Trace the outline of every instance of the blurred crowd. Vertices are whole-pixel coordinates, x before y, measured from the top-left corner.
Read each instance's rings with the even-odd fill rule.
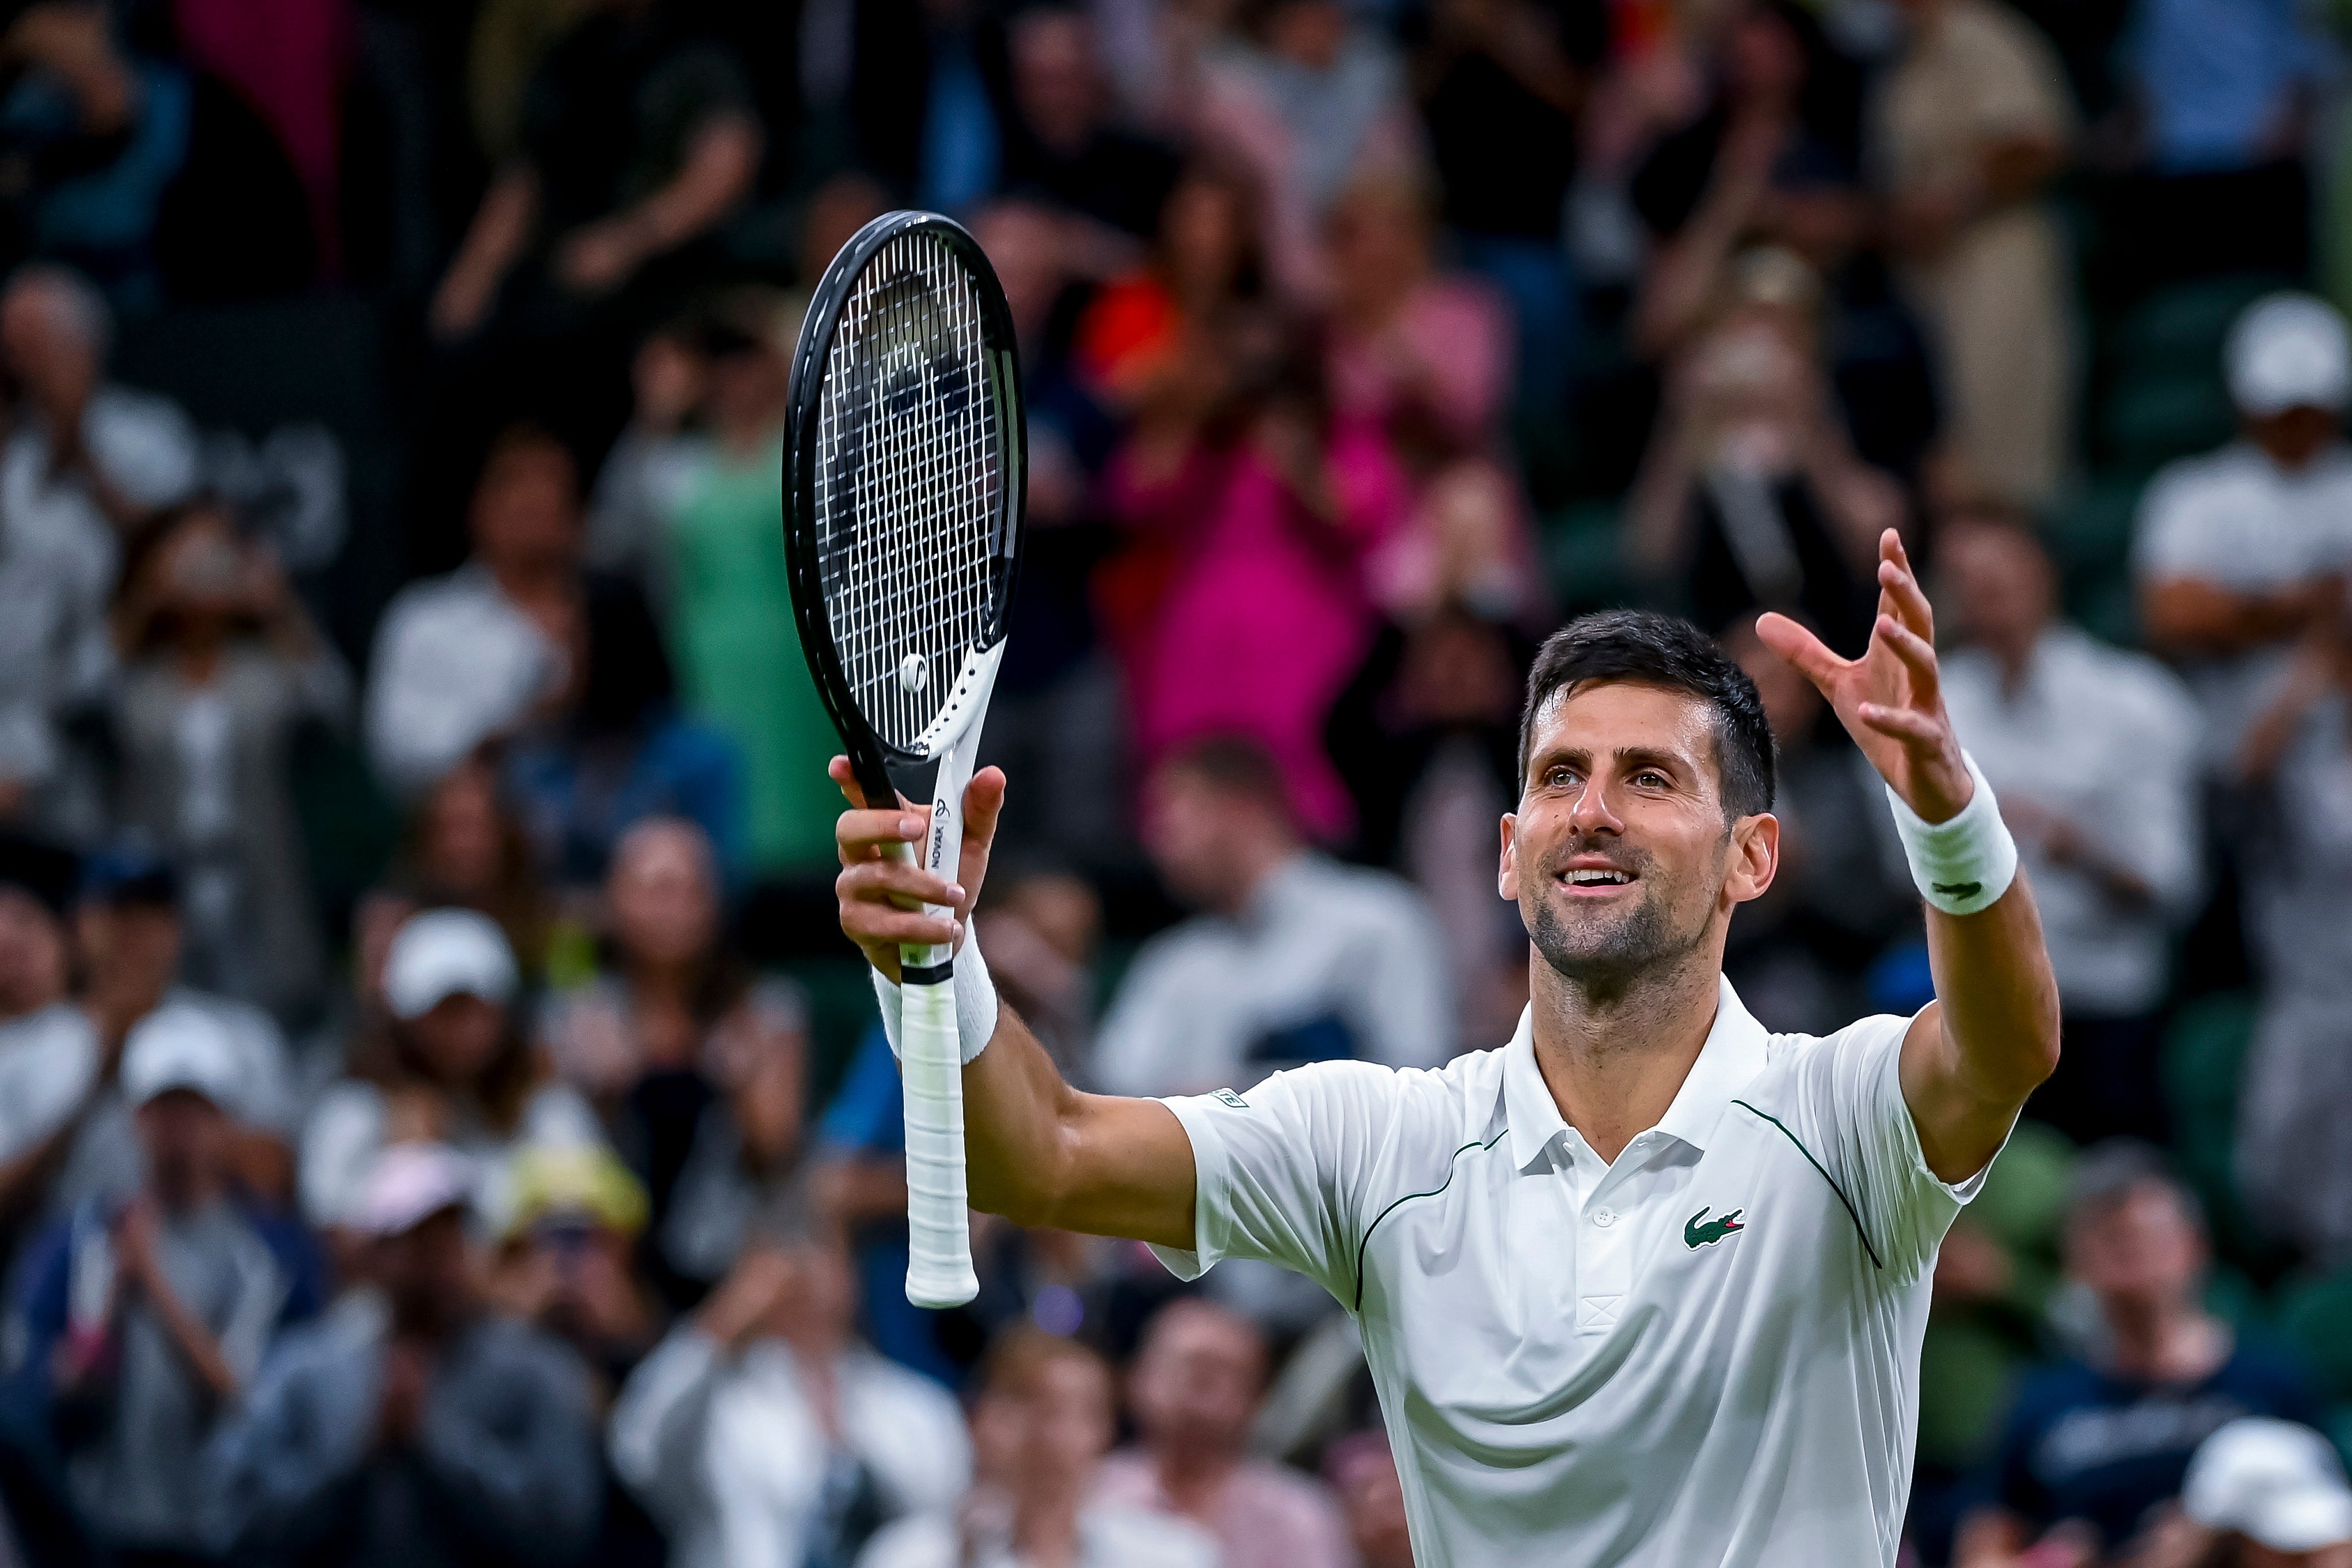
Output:
[[[1242,1090],[1280,1067],[1343,1057],[1423,1067],[1504,1040],[1526,999],[1527,939],[1492,879],[1526,657],[1564,615],[1628,602],[1678,610],[1717,635],[1759,682],[1781,752],[1782,873],[1732,924],[1729,976],[1768,1027],[1818,1033],[1932,994],[1917,910],[1876,782],[1817,698],[1748,628],[1777,608],[1853,654],[1870,635],[1877,535],[1899,528],[1934,591],[1948,704],[2021,841],[2063,994],[2065,1059],[1944,1248],[1926,1351],[1908,1560],[1935,1568],[2352,1568],[2352,203],[2340,8],[2273,0],[6,0],[0,23],[0,1563],[774,1564],[783,1568],[1406,1568],[1405,1508],[1350,1318],[1305,1280],[1237,1262],[1181,1287],[1141,1247],[976,1220],[982,1294],[952,1313],[907,1306],[899,1089],[861,967],[832,925],[833,733],[800,658],[779,547],[789,347],[822,266],[865,220],[903,205],[960,216],[993,258],[1015,316],[1030,420],[1029,542],[984,752],[1012,787],[978,930],[999,983],[1075,1082],[1128,1095]]]

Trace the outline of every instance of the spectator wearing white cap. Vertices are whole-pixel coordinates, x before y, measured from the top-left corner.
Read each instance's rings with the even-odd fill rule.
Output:
[[[230,1562],[329,1562],[348,1568],[422,1568],[492,1562],[548,1568],[581,1561],[593,1537],[603,1482],[588,1373],[568,1347],[531,1328],[482,1310],[478,1258],[467,1225],[476,1163],[446,1145],[415,1142],[382,1151],[355,1193],[345,1219],[365,1242],[364,1268],[376,1289],[352,1293],[329,1315],[286,1336],[208,1457],[212,1543]]]
[[[577,1090],[547,1076],[516,1017],[520,981],[514,957],[498,924],[471,910],[436,909],[411,916],[394,935],[383,965],[384,1028],[355,1048],[352,1076],[328,1088],[314,1109],[302,1137],[299,1188],[303,1213],[315,1225],[349,1230],[378,1152],[393,1144],[432,1140],[455,1149],[475,1173],[469,1194],[482,1221],[495,1230],[507,1218],[506,1173],[515,1153],[538,1144],[596,1143],[602,1135],[593,1110]]]
[[[2210,454],[2174,463],[2158,474],[2141,500],[2135,547],[2141,620],[2149,644],[2183,665],[2207,718],[2207,757],[2216,763],[2234,753],[2267,686],[2279,674],[2294,637],[2342,602],[2344,573],[2352,565],[2352,451],[2342,439],[2342,420],[2352,388],[2352,347],[2343,318],[2315,296],[2279,292],[2251,305],[2232,328],[2225,350],[2226,381],[2243,426],[2241,438]]]
[[[239,1045],[219,1021],[196,1008],[173,1005],[151,1014],[130,1031],[119,1075],[143,1171],[131,1197],[88,1197],[37,1240],[26,1257],[11,1332],[22,1373],[38,1392],[63,1454],[72,1498],[104,1543],[124,1563],[165,1553],[177,1562],[205,1547],[200,1452],[218,1422],[254,1376],[269,1339],[281,1324],[316,1310],[320,1270],[300,1232],[256,1210],[236,1186],[232,1113],[243,1065]]]
[[[2352,1568],[2352,1492],[2336,1452],[2323,1435],[2305,1426],[2281,1420],[2250,1417],[2229,1424],[2206,1440],[2192,1461],[2183,1488],[2182,1512],[2221,1549],[2199,1561],[2213,1568]]]

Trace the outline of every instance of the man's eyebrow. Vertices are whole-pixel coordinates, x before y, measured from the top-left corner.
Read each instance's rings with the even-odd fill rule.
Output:
[[[1550,765],[1563,763],[1580,769],[1590,767],[1591,753],[1589,748],[1579,745],[1554,744],[1537,751],[1531,758],[1528,770],[1531,778]]]
[[[1629,769],[1655,768],[1679,774],[1687,773],[1691,764],[1677,752],[1649,747],[1630,747],[1619,750],[1614,755],[1622,765]]]

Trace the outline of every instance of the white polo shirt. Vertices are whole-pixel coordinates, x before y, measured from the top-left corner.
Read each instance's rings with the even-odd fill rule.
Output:
[[[1906,1018],[1873,1016],[1826,1038],[1767,1035],[1724,982],[1710,1036],[1664,1117],[1606,1166],[1559,1115],[1536,1066],[1527,1016],[1510,1044],[1426,1072],[1331,1061],[1274,1076],[1247,1092],[1167,1100],[1190,1135],[1198,1171],[1197,1252],[1156,1251],[1185,1279],[1228,1257],[1272,1260],[1313,1277],[1358,1317],[1396,1455],[1421,1568],[1483,1568],[1517,1562],[1574,1568],[1848,1568],[1894,1563],[1911,1476],[1920,1350],[1936,1247],[1982,1175],[1955,1188],[1927,1171],[1897,1077]]]

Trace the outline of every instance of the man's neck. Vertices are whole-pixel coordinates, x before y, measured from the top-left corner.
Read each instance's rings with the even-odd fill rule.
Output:
[[[1538,953],[1529,958],[1534,1050],[1537,1066],[1562,1117],[1606,1163],[1612,1163],[1635,1135],[1656,1125],[1669,1108],[1706,1041],[1717,1011],[1722,942],[1720,935],[1673,968],[1608,989],[1591,987],[1560,975]]]
[[[2145,1312],[2109,1312],[2109,1324],[2114,1336],[2111,1350],[2114,1371],[2137,1380],[2162,1384],[2193,1383],[2211,1374],[2229,1355],[2230,1342],[2225,1326],[2192,1304],[2181,1301]]]
[[[568,563],[553,561],[517,560],[493,562],[486,559],[484,563],[501,593],[520,604],[532,604],[568,595],[572,586],[572,574]]]
[[[1292,838],[1271,837],[1248,847],[1242,856],[1242,873],[1234,879],[1233,894],[1216,911],[1227,918],[1238,920],[1247,916],[1272,878],[1304,854],[1303,847]]]
[[[1188,1443],[1157,1445],[1152,1453],[1161,1487],[1178,1510],[1192,1515],[1205,1515],[1213,1505],[1216,1495],[1239,1465],[1236,1455]]]

